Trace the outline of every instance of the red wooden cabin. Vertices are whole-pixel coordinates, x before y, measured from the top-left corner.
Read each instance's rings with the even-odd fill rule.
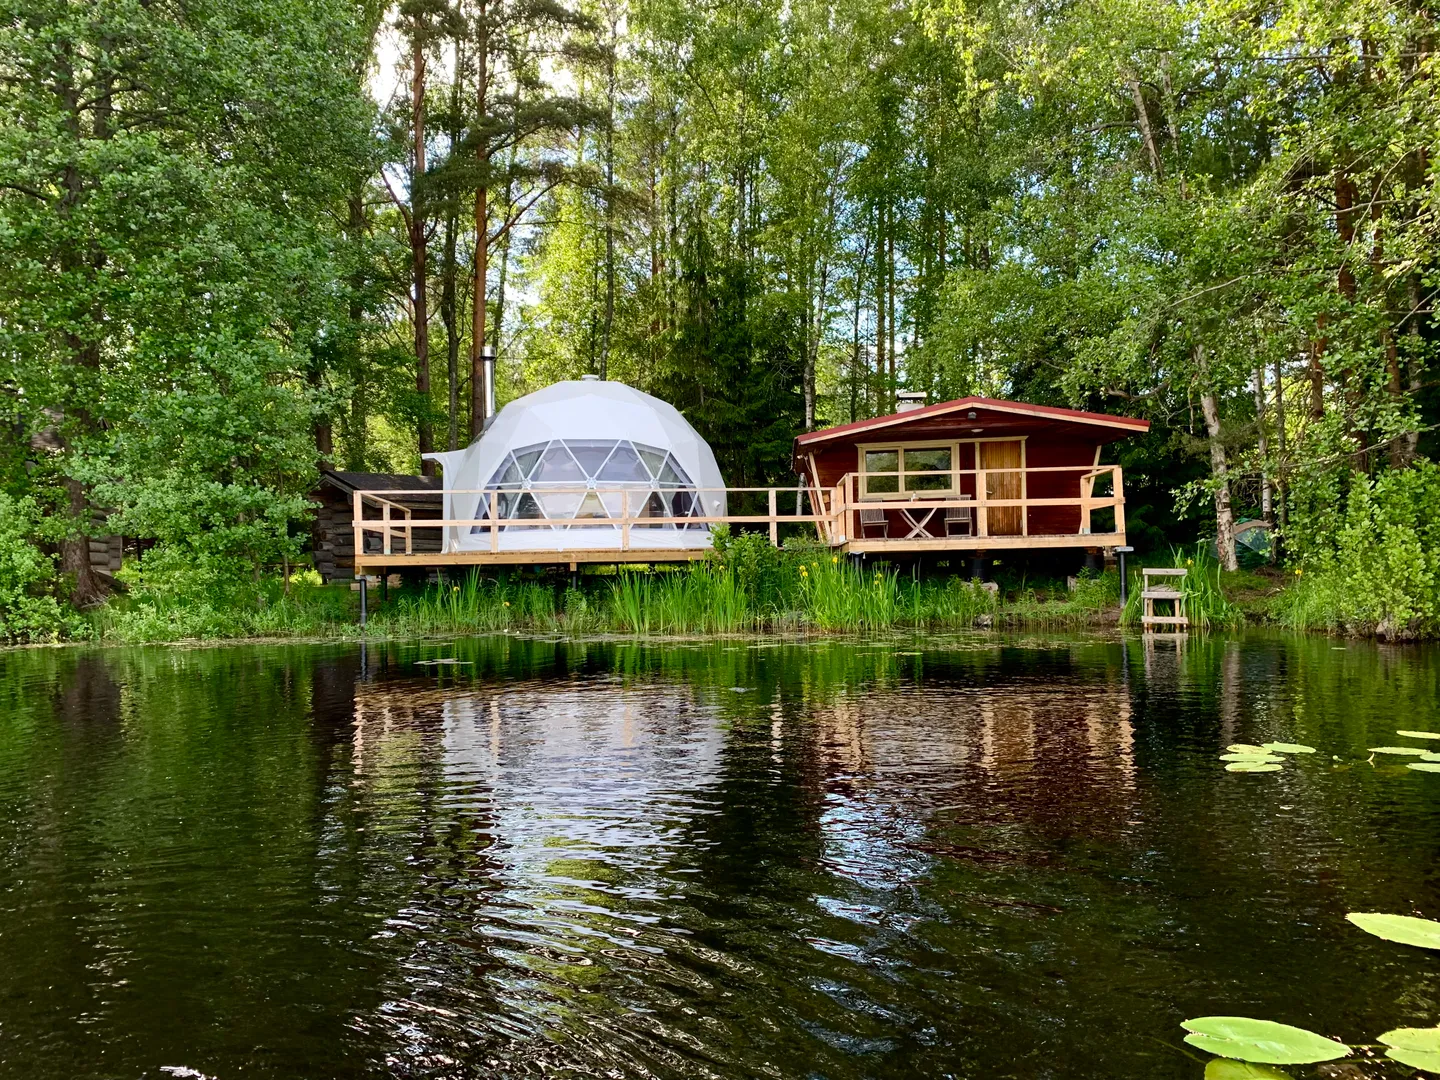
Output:
[[[1149,430],[1145,420],[972,396],[930,406],[911,399],[896,413],[799,435],[794,446],[795,467],[807,479],[813,501],[822,514],[821,534],[833,546],[856,552],[902,552],[1072,547],[1096,549],[1125,545],[1123,480],[1120,466],[1100,464],[1105,444]]]

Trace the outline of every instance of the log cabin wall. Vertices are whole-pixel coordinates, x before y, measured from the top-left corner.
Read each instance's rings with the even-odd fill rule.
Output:
[[[440,520],[442,516],[441,482],[435,478],[412,476],[327,471],[322,472],[320,483],[310,496],[317,509],[312,531],[312,556],[316,570],[325,582],[353,579],[355,560],[353,525],[353,495],[356,490],[384,490],[391,501],[410,509],[413,521]],[[417,553],[437,554],[442,548],[441,528],[413,530],[413,550]],[[382,537],[373,533],[366,536],[367,550],[381,551]],[[370,506],[365,517],[381,517],[378,509]]]

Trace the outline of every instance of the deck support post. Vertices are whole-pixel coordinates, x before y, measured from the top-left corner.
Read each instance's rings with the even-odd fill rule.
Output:
[[[1120,581],[1120,604],[1123,610],[1128,601],[1128,586],[1126,556],[1135,549],[1130,546],[1117,546],[1114,551],[1117,558]]]
[[[990,560],[986,552],[978,551],[971,556],[971,581],[985,582],[990,579]]]
[[[359,624],[362,628],[366,626],[368,621],[368,576],[362,573],[358,575],[360,607],[359,614]]]

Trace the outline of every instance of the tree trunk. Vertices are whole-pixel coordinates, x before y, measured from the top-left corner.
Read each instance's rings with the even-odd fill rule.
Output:
[[[91,564],[89,542],[93,516],[86,487],[76,478],[67,475],[64,481],[70,527],[60,542],[62,571],[74,577],[73,604],[82,608],[94,606],[104,601],[107,591]],[[76,312],[78,323],[88,331],[88,336],[77,332],[73,326],[63,331],[68,363],[76,372],[76,377],[68,381],[78,394],[80,387],[93,388],[98,384],[101,364],[100,332],[104,322],[104,311],[92,294],[86,310]],[[73,138],[77,154],[84,139],[81,95],[75,84],[71,46],[60,45],[60,62],[56,65],[57,79],[53,89],[64,107],[67,133]],[[58,402],[53,412],[63,421],[57,425],[57,445],[65,452],[67,470],[74,456],[70,431],[88,435],[99,426],[86,405],[74,400],[68,406]],[[61,270],[68,281],[79,275],[92,282],[106,264],[103,251],[79,249],[78,242],[66,242],[61,251]],[[68,163],[63,168],[58,213],[62,219],[71,219],[84,198],[85,182],[76,164]],[[101,92],[93,111],[91,137],[98,142],[110,139],[109,112],[109,78],[100,76]]]
[[[1263,364],[1256,367],[1254,396],[1256,411],[1257,437],[1257,446],[1260,468],[1260,488],[1262,519],[1267,527],[1273,526],[1271,472],[1268,454],[1268,443],[1266,427],[1266,417],[1265,370]]]
[[[426,74],[423,24],[417,14],[413,31],[412,98],[413,172],[410,197],[411,205],[409,236],[412,256],[414,345],[416,357],[416,388],[419,408],[418,433],[419,453],[423,455],[433,451],[433,433],[430,415],[430,380],[427,289],[428,259],[425,217],[421,200],[417,195],[426,170],[425,119],[425,100]],[[435,476],[436,464],[422,458],[421,473],[427,476]]]
[[[616,88],[615,48],[617,36],[616,22],[612,14],[610,24],[610,47],[606,57],[607,93],[607,122],[605,130],[605,220],[604,224],[605,262],[605,300],[598,374],[602,380],[607,379],[614,319],[616,286],[614,204],[615,191],[614,148],[614,136]]]
[[[1282,535],[1288,524],[1288,513],[1286,493],[1285,470],[1287,463],[1287,439],[1283,376],[1283,361],[1277,353],[1274,364],[1275,388],[1275,425],[1277,446],[1275,475],[1276,481],[1275,502],[1279,529]],[[1270,556],[1273,562],[1279,555],[1277,544],[1272,540]]]
[[[1145,102],[1141,84],[1137,77],[1131,76],[1126,80],[1136,109],[1138,124],[1151,166],[1157,181],[1162,178],[1162,165],[1157,143]]]
[[[474,193],[474,265],[470,354],[471,408],[469,435],[472,441],[482,434],[485,421],[485,385],[482,356],[486,333],[489,246],[488,223],[488,181],[486,177],[489,159],[488,141],[482,137],[477,141],[476,154],[481,180]],[[477,51],[476,124],[484,127],[488,116],[488,5],[482,2],[479,6]]]
[[[1209,442],[1212,470],[1216,482],[1215,501],[1217,531],[1216,545],[1220,563],[1223,570],[1232,571],[1238,569],[1235,546],[1234,521],[1231,506],[1231,494],[1226,453],[1221,437],[1222,433],[1216,396],[1209,384],[1204,347],[1197,345],[1195,351],[1197,366],[1202,381],[1201,404]]]
[[[441,314],[446,333],[447,385],[447,450],[458,450],[459,432],[459,363],[460,335],[458,327],[458,273],[457,258],[458,212],[454,199],[447,199],[444,239],[444,276],[442,282]],[[460,83],[463,66],[463,51],[456,41],[449,118],[449,143],[452,153],[460,138]]]
[[[349,282],[350,290],[347,313],[353,386],[348,417],[345,422],[346,467],[354,471],[364,471],[367,446],[367,409],[365,367],[361,359],[361,342],[363,338],[366,312],[362,297],[367,283],[360,258],[355,258],[355,265]],[[364,187],[358,187],[348,196],[347,239],[357,251],[362,243],[366,228]]]
[[[887,231],[887,255],[886,260],[888,319],[888,391],[884,406],[887,412],[893,413],[896,407],[895,394],[898,387],[898,365],[896,351],[897,330],[896,319],[896,288],[894,234],[894,220],[887,215],[889,227]]]
[[[862,357],[862,347],[860,337],[860,316],[864,291],[865,265],[868,258],[869,238],[867,233],[862,238],[862,245],[855,276],[855,289],[852,324],[852,358],[850,374],[849,422],[853,422],[858,419],[859,393],[863,371],[867,370],[869,361]]]
[[[876,216],[876,343],[874,399],[872,412],[876,415],[881,414],[884,391],[883,385],[886,368],[886,263],[884,256],[884,213],[882,208],[877,207]]]
[[[1325,332],[1328,321],[1323,312],[1317,318],[1316,336],[1309,342],[1308,357],[1308,366],[1310,397],[1310,414],[1312,419],[1318,420],[1323,419],[1325,414],[1324,399],[1324,373],[1322,359],[1329,344]]]

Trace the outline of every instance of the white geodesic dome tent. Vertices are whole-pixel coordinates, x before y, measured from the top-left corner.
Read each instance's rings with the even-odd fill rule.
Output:
[[[710,447],[672,405],[624,384],[588,377],[555,384],[505,405],[477,441],[464,450],[426,455],[443,465],[444,518],[482,521],[489,514],[490,492],[495,492],[500,527],[497,545],[504,551],[620,548],[623,539],[620,518],[627,504],[631,518],[630,548],[701,548],[711,546],[710,528],[704,523],[646,525],[644,518],[724,517],[727,505],[724,481]],[[445,551],[489,550],[492,541],[488,524],[446,527]],[[565,518],[562,524],[524,526],[520,521]]]

